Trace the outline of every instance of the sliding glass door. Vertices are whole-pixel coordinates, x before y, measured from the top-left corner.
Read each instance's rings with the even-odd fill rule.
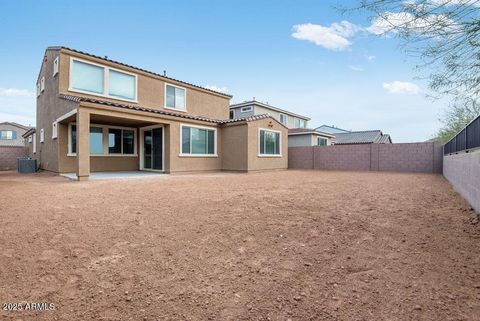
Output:
[[[143,143],[143,169],[158,170],[163,170],[163,128],[153,128],[155,129],[144,130],[142,135]]]

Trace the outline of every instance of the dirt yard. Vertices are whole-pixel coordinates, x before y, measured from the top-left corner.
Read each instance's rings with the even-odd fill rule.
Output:
[[[206,174],[109,181],[74,182],[49,174],[21,175],[0,172],[0,320],[369,320],[480,320],[480,229],[468,204],[454,192],[448,182],[440,175],[303,171],[282,171],[250,174]],[[27,303],[54,303],[53,310],[33,311]],[[4,303],[22,303],[23,311],[4,311]]]

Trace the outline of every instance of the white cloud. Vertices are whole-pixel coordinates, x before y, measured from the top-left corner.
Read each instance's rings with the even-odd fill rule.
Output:
[[[383,83],[383,88],[386,89],[389,94],[405,94],[414,95],[419,94],[421,90],[419,86],[413,83],[407,82],[397,81],[393,81],[395,82],[387,83]]]
[[[29,91],[26,89],[6,88],[0,88],[0,97],[30,97],[34,96],[34,93]]]
[[[207,89],[219,92],[225,93],[229,90],[228,89],[227,87],[218,87],[214,85],[206,85],[208,86],[203,86]]]
[[[349,65],[348,68],[354,71],[359,72],[364,71],[364,70],[361,66],[357,65]]]
[[[365,57],[368,61],[373,62],[376,58],[376,56],[374,55],[366,55]]]
[[[310,23],[295,25],[293,29],[292,37],[301,40],[306,40],[325,48],[338,51],[347,49],[352,44],[348,38],[353,37],[358,32],[363,29],[359,26],[346,21],[340,21],[342,22],[332,24],[328,27]]]

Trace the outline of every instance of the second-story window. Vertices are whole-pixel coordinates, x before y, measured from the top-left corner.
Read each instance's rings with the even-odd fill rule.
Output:
[[[176,109],[184,111],[186,110],[186,92],[185,88],[180,87],[166,84],[165,87],[165,107],[168,108]]]
[[[16,139],[16,131],[6,130],[0,130],[0,139],[5,140],[9,140]]]
[[[306,121],[302,119],[296,118],[295,117],[294,127],[297,128],[306,128]]]
[[[132,74],[104,66],[75,59],[72,58],[71,62],[70,77],[70,86],[69,90],[92,94],[117,99],[132,101],[136,101],[137,97],[137,76]]]
[[[284,124],[286,126],[288,122],[288,120],[287,115],[283,114],[280,114],[279,117],[280,123]]]
[[[136,80],[135,76],[116,71],[110,69],[109,74],[109,95],[112,96],[130,100],[135,100],[136,95],[135,93],[136,83],[135,85]]]
[[[99,94],[104,94],[104,68],[99,66],[86,63],[77,60],[73,60],[71,71],[70,80],[71,81],[70,86],[72,89],[82,91],[94,93]]]

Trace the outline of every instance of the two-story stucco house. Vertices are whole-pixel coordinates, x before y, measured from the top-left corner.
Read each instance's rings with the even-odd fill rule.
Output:
[[[235,119],[247,117],[255,115],[268,114],[288,128],[308,128],[308,123],[311,119],[308,117],[304,116],[282,109],[263,103],[253,100],[251,101],[247,101],[242,103],[234,104],[230,106],[230,119]]]
[[[286,127],[269,115],[251,115],[233,120],[229,119],[229,108],[231,96],[112,60],[65,47],[48,47],[45,53],[37,83],[37,120],[35,138],[35,151],[32,155],[42,169],[62,173],[75,172],[79,180],[87,179],[92,171],[121,171],[142,170],[169,173],[197,171],[218,171],[223,170],[246,171],[287,168],[288,150],[288,131]]]

